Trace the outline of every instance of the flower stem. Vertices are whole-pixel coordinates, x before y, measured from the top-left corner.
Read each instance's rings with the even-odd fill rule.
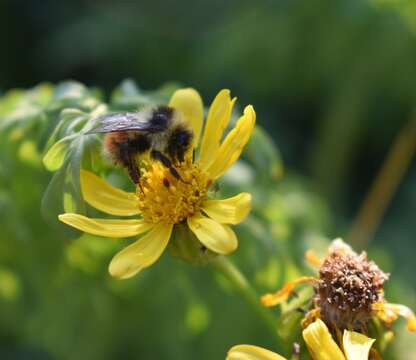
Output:
[[[277,322],[270,310],[262,306],[259,295],[256,292],[250,285],[248,281],[235,264],[233,264],[226,256],[217,256],[211,263],[214,269],[223,275],[233,285],[234,289],[242,295],[245,300],[253,309],[262,321],[272,335],[274,340],[275,340],[279,349],[283,349],[283,345],[276,328]]]

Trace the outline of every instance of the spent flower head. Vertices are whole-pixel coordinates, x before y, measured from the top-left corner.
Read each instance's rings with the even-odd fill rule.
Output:
[[[235,99],[231,99],[229,90],[220,91],[210,107],[202,136],[203,120],[203,103],[198,93],[193,89],[188,88],[175,91],[168,105],[181,113],[192,129],[194,141],[192,149],[185,157],[184,161],[174,164],[179,177],[172,176],[171,171],[159,162],[149,159],[139,164],[142,175],[134,193],[130,193],[115,188],[94,174],[85,170],[81,170],[81,185],[84,200],[97,209],[112,215],[121,216],[137,216],[137,219],[92,219],[79,214],[68,213],[58,216],[61,221],[82,231],[95,235],[118,238],[142,235],[138,240],[115,255],[110,264],[109,269],[110,274],[119,278],[129,278],[158,260],[167,246],[175,226],[186,224],[200,243],[200,249],[208,249],[217,254],[229,254],[237,248],[237,237],[229,225],[241,222],[251,210],[251,195],[245,192],[224,200],[209,199],[209,190],[216,180],[220,177],[235,163],[249,139],[255,124],[255,111],[251,105],[247,106],[233,129],[222,139],[224,131],[228,125]]]
[[[317,321],[321,321],[319,327],[325,326],[338,342],[341,347],[346,351],[345,343],[346,338],[361,339],[363,343],[368,344],[369,325],[370,321],[382,320],[388,326],[401,315],[407,320],[407,326],[409,331],[416,331],[416,318],[413,312],[404,305],[392,304],[386,301],[384,295],[384,283],[388,278],[388,274],[384,273],[373,261],[369,261],[365,252],[358,254],[348,245],[344,243],[341,239],[337,239],[329,246],[327,256],[321,261],[311,250],[306,253],[306,259],[311,263],[319,267],[318,275],[311,277],[302,277],[287,283],[277,292],[264,295],[261,299],[263,305],[270,307],[283,303],[293,294],[296,287],[305,284],[313,285],[314,294],[310,302],[310,306],[302,322],[304,339],[312,355],[322,345],[319,339],[318,333],[312,331],[311,325],[318,329]],[[316,356],[313,359],[329,359],[332,357]],[[315,338],[316,346],[310,344]],[[341,339],[342,332],[345,332],[342,342]],[[356,359],[346,355],[347,359]],[[314,335],[308,339],[308,334]],[[367,359],[368,355],[362,359]]]

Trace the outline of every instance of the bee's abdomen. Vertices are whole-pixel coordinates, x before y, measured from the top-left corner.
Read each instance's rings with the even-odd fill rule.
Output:
[[[120,147],[124,144],[128,143],[128,136],[126,132],[113,132],[106,134],[103,141],[104,151],[107,157],[112,161],[117,164],[122,165],[126,165],[123,162],[120,151]]]
[[[105,134],[104,143],[104,149],[107,156],[112,161],[116,164],[123,166],[129,166],[132,158],[145,152],[149,150],[151,145],[149,140],[146,135],[138,133],[128,132],[114,132]]]

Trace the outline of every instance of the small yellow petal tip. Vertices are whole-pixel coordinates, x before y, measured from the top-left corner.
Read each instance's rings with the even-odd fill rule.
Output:
[[[283,291],[272,294],[271,293],[263,295],[260,299],[263,306],[268,307],[272,307],[277,305],[285,301],[286,301],[290,294],[290,292]]]
[[[65,221],[68,217],[69,216],[74,215],[70,213],[63,213],[65,214],[60,214],[59,213],[58,218],[61,222],[65,222]]]
[[[256,113],[253,106],[250,104],[251,105],[247,105],[244,109],[244,114],[247,115],[251,115],[255,118],[256,117]]]
[[[174,93],[174,94],[188,92],[192,92],[198,94],[199,97],[199,93],[195,88],[191,87],[185,87],[187,88],[183,88],[177,89]]]
[[[224,88],[225,89],[221,89],[218,93],[217,96],[221,95],[224,96],[229,96],[229,98],[231,93],[230,89]]]
[[[287,360],[278,354],[271,351],[258,346],[248,345],[236,345],[229,350],[227,356],[226,360]]]
[[[305,259],[311,266],[319,268],[322,264],[322,261],[311,248],[305,252],[304,257]]]
[[[407,329],[411,332],[416,332],[416,317],[414,317],[410,318],[407,322]]]

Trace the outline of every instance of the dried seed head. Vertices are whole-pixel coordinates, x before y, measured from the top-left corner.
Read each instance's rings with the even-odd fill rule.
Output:
[[[388,279],[388,274],[384,273],[373,261],[368,261],[366,253],[357,254],[347,245],[340,240],[335,240],[330,248],[327,256],[324,260],[319,272],[319,280],[318,287],[316,291],[316,302],[320,309],[321,317],[329,327],[341,329],[362,330],[372,315],[372,305],[383,299],[383,287],[384,281]]]

